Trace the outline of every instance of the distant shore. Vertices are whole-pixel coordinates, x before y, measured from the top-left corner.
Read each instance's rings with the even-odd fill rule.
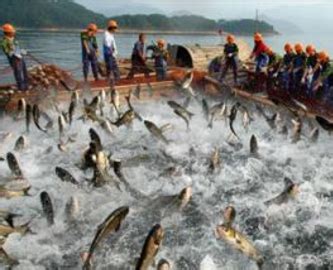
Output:
[[[121,34],[137,34],[142,32],[151,35],[187,35],[192,36],[190,35],[212,36],[219,36],[218,31],[187,31],[165,30],[158,30],[126,29],[119,29],[118,33]],[[85,29],[63,28],[41,28],[37,29],[33,28],[19,28],[19,30],[28,31],[26,32],[33,31],[49,32],[70,33],[76,33],[84,30]],[[240,36],[252,36],[253,33],[233,33]],[[272,36],[279,35],[279,33],[262,33],[268,36]],[[100,29],[98,33],[102,33],[104,30]],[[229,33],[225,32],[222,34],[225,35]]]

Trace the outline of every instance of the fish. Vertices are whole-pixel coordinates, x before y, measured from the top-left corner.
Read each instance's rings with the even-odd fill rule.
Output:
[[[295,199],[299,192],[299,185],[292,182],[292,180],[286,177],[284,180],[285,188],[282,193],[277,196],[276,197],[265,202],[265,204],[269,206],[273,204],[280,205],[286,203],[291,199]]]
[[[110,121],[112,124],[118,127],[122,126],[123,125],[130,125],[133,121],[135,117],[135,112],[133,110],[129,110],[126,112],[115,122]]]
[[[236,119],[238,110],[241,105],[241,104],[237,102],[231,109],[231,112],[229,116],[229,126],[232,133],[236,138],[240,139],[236,133],[234,129],[233,124]]]
[[[133,92],[133,95],[138,99],[140,99],[141,95],[141,86],[142,85],[138,84]]]
[[[66,123],[65,119],[63,115],[59,115],[58,118],[58,123],[59,137],[61,138],[63,137],[66,124]]]
[[[118,91],[114,88],[112,88],[111,91],[111,103],[113,106],[118,115],[119,117],[121,113],[120,112],[120,96]]]
[[[72,221],[75,220],[78,215],[80,210],[80,206],[78,198],[76,196],[72,196],[66,204],[65,209],[65,211],[66,217],[68,221]]]
[[[211,156],[209,166],[209,171],[210,173],[214,173],[217,169],[219,169],[221,165],[221,161],[219,149],[217,148],[215,148]]]
[[[77,104],[75,100],[72,100],[70,104],[68,112],[69,124],[71,126],[73,121],[73,117],[75,113],[76,105]]]
[[[293,143],[297,143],[301,138],[301,133],[303,124],[302,123],[301,119],[299,118],[295,119],[292,119],[293,128],[292,141]]]
[[[185,208],[185,206],[187,206],[190,201],[192,197],[193,193],[192,187],[185,187],[180,193],[178,197],[179,203],[178,209],[181,210]]]
[[[40,198],[44,215],[45,215],[49,226],[53,225],[54,223],[54,212],[53,205],[51,199],[49,195],[46,191],[44,191],[40,194]]]
[[[11,189],[7,188],[3,185],[0,185],[0,198],[4,198],[8,199],[16,197],[29,196],[30,196],[29,193],[28,193],[31,188],[30,186],[22,188],[23,189]]]
[[[136,270],[148,270],[151,265],[152,265],[155,258],[162,244],[162,242],[164,238],[164,230],[160,224],[156,224],[150,231],[147,237],[146,238],[140,257],[136,265]]]
[[[252,135],[250,141],[250,151],[251,155],[257,156],[258,154],[258,149],[259,149],[258,145],[258,141],[255,135]]]
[[[14,176],[19,179],[23,179],[24,177],[22,171],[20,167],[17,159],[13,153],[9,152],[6,156],[8,166]]]
[[[74,91],[71,96],[71,102],[74,102],[76,106],[78,105],[80,100],[79,93],[78,91]]]
[[[39,121],[40,117],[40,111],[38,105],[34,104],[36,105],[33,105],[33,110],[32,112],[33,116],[33,120],[37,128],[41,131],[45,133],[47,133],[47,130],[43,129],[40,125]]]
[[[258,105],[256,105],[256,108],[258,111],[264,118],[271,129],[276,129],[276,121],[278,114],[276,113],[271,116],[272,117],[267,116],[263,109],[263,108]]]
[[[63,181],[65,182],[69,182],[75,185],[77,185],[79,184],[77,180],[66,170],[60,167],[56,167],[55,170],[56,175]]]
[[[14,150],[18,152],[24,150],[26,148],[27,144],[27,140],[25,136],[20,136],[16,141],[15,143]]]
[[[68,148],[65,146],[67,145],[62,142],[61,141],[58,145],[57,143],[57,147],[59,151],[64,153],[68,152]]]
[[[0,221],[6,221],[7,224],[13,228],[14,228],[14,220],[16,217],[20,217],[21,215],[13,213],[3,210],[0,209]]]
[[[194,75],[193,71],[187,73],[184,79],[180,84],[180,89],[184,91],[191,96],[194,97],[196,96],[191,86],[194,76]]]
[[[246,131],[248,130],[250,124],[253,120],[248,110],[245,106],[241,106],[241,108],[243,112],[243,126]]]
[[[237,250],[238,250],[257,263],[259,269],[261,269],[264,262],[263,258],[259,252],[253,245],[244,235],[232,228],[224,225],[223,224],[218,226],[217,225],[215,232],[216,236],[218,239],[222,239]]]
[[[330,122],[324,118],[320,117],[321,116],[316,116],[316,120],[321,127],[325,130],[330,132],[333,131],[333,123]]]
[[[316,143],[318,141],[319,137],[319,133],[320,133],[318,128],[315,128],[311,131],[310,136],[310,141],[314,143]]]
[[[0,247],[0,265],[5,265],[6,267],[10,267],[7,269],[12,269],[12,267],[18,265],[19,263],[18,261],[10,257],[3,248],[4,247]]]
[[[187,118],[191,119],[194,115],[194,114],[187,110],[187,109],[176,102],[174,101],[168,101],[167,103],[173,110],[177,110],[182,113],[182,114],[187,116]]]
[[[158,264],[157,266],[157,270],[171,270],[171,266],[169,262],[167,260],[163,259],[161,259]]]
[[[154,91],[152,86],[148,81],[147,86],[147,90],[149,97],[153,97]]]
[[[206,99],[202,99],[202,109],[204,116],[207,121],[209,121],[209,119],[210,111],[209,106]]]
[[[165,143],[165,144],[169,144],[170,141],[164,136],[162,130],[155,125],[154,123],[147,120],[145,120],[144,123],[145,127],[148,129],[151,134],[159,140]]]
[[[26,112],[26,102],[24,98],[20,98],[22,99],[19,99],[17,109],[17,114],[16,118],[19,119],[24,118],[24,116]]]
[[[131,95],[129,95],[125,97],[125,99],[130,110],[132,110],[134,112],[135,116],[138,120],[142,122],[143,120],[143,119],[134,109],[134,108],[131,103]]]
[[[232,206],[227,206],[223,213],[223,217],[224,221],[223,220],[223,225],[228,228],[231,228],[235,219],[236,215],[236,211],[234,207]]]
[[[210,118],[208,126],[209,128],[213,128],[213,123],[217,116],[220,115],[220,116],[224,115],[226,111],[226,107],[225,103],[221,102],[221,103],[215,105],[210,109],[209,114],[210,114]]]
[[[191,117],[190,119],[187,114],[184,114],[184,111],[176,109],[175,108],[174,113],[185,121],[187,128],[188,131],[190,128],[190,121]]]
[[[89,134],[91,142],[94,142],[98,150],[102,150],[103,148],[102,143],[100,137],[96,131],[92,128],[89,129]]]
[[[13,227],[8,225],[2,224],[0,224],[0,236],[4,237],[8,237],[10,234],[14,233],[18,233],[22,235],[24,235],[30,231],[29,227],[30,223],[30,222],[27,223],[19,226]]]
[[[30,104],[27,104],[26,107],[26,132],[29,133],[30,131],[31,118],[32,114],[32,108]]]
[[[107,134],[112,135],[114,133],[112,128],[111,123],[108,119],[104,120],[99,122],[99,123],[101,127]]]
[[[128,214],[129,212],[129,207],[125,206],[119,208],[114,211],[98,226],[97,231],[91,244],[88,252],[87,257],[84,263],[83,269],[87,270],[92,268],[91,262],[91,259],[96,249],[101,243],[101,242],[109,236],[113,231],[118,232],[124,220]]]

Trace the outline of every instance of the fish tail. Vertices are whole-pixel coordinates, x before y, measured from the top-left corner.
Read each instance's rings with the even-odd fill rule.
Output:
[[[29,194],[29,192],[31,188],[31,186],[28,187],[23,190],[23,192],[24,196],[28,196],[30,197],[33,195]]]

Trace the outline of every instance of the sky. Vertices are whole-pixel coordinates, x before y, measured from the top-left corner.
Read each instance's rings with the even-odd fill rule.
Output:
[[[256,10],[258,8],[260,16],[265,18],[269,17],[282,23],[280,20],[295,24],[306,31],[328,31],[332,32],[331,27],[333,23],[333,0],[279,0],[275,1],[269,0],[180,0],[88,0],[76,0],[76,2],[84,5],[88,8],[111,16],[124,14],[145,13],[163,13],[169,15],[179,14],[177,12],[202,15],[209,18],[216,19],[221,19],[254,18]]]

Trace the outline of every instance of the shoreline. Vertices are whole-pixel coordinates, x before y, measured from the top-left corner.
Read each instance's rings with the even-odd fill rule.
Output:
[[[139,29],[141,30],[135,29],[122,29],[117,32],[119,34],[137,34],[142,32],[149,35],[185,35],[192,36],[190,35],[212,36],[219,36],[218,31],[187,31],[165,30],[145,30]],[[84,30],[85,29],[71,28],[18,28],[18,30],[26,32],[35,31],[37,30],[41,32],[67,33],[77,33]],[[232,33],[239,36],[249,37],[253,35],[253,33]],[[264,35],[269,36],[277,36],[281,34],[279,33],[263,33]],[[104,30],[101,29],[97,32],[102,33]],[[224,36],[229,33],[225,32],[224,31],[223,36]]]

